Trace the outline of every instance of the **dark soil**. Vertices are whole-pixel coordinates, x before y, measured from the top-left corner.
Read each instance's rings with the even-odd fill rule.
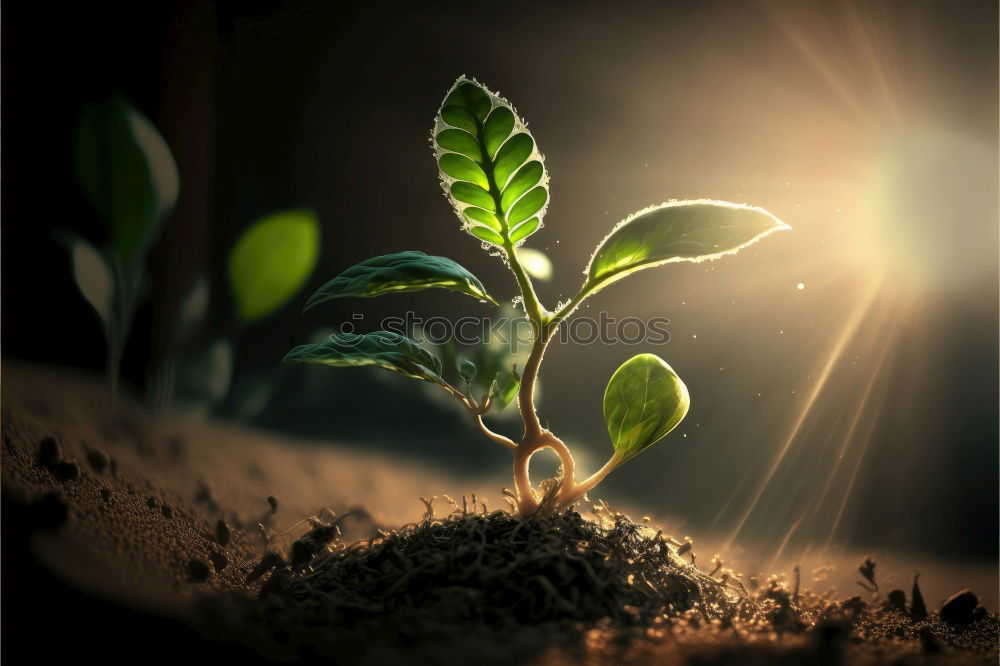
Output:
[[[287,558],[270,551],[261,561],[269,576],[257,595],[205,600],[202,618],[207,631],[219,639],[248,643],[262,654],[279,659],[317,658],[345,663],[461,663],[470,658],[482,663],[516,663],[544,653],[550,661],[586,659],[594,663],[757,663],[996,663],[998,618],[985,612],[971,592],[964,590],[929,617],[907,602],[905,593],[895,589],[885,598],[832,600],[787,589],[773,579],[750,591],[729,571],[710,576],[679,555],[686,547],[605,507],[590,521],[575,511],[521,519],[502,511],[476,513],[467,506],[437,520],[430,513],[424,520],[358,544],[330,543],[337,526],[314,519],[310,531],[293,543]],[[320,534],[328,548],[303,560],[301,544],[313,541]],[[859,571],[874,584],[874,563],[867,559]]]
[[[215,424],[153,419],[126,408],[111,416],[103,409],[101,385],[96,379],[4,364],[3,383],[3,508],[4,656],[7,663],[88,658],[107,663],[134,663],[137,658],[250,663],[261,654],[271,658],[321,658],[332,663],[529,664],[996,664],[998,617],[985,611],[974,593],[963,589],[942,603],[943,589],[925,603],[919,587],[877,591],[876,569],[867,562],[858,572],[872,589],[861,597],[838,600],[797,590],[795,582],[747,578],[720,567],[695,568],[693,549],[601,506],[592,519],[573,512],[521,520],[473,501],[420,516],[413,498],[456,488],[482,490],[482,480],[455,480],[433,470],[327,445],[321,447]]]

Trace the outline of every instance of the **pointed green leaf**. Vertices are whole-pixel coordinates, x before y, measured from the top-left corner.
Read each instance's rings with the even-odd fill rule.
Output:
[[[414,378],[440,383],[441,361],[413,340],[403,335],[388,331],[377,331],[367,334],[344,333],[331,335],[324,343],[302,345],[291,350],[282,361],[282,367],[298,363],[319,364],[337,367],[352,367],[375,366],[401,373]]]
[[[375,257],[356,264],[322,286],[307,301],[304,310],[331,299],[343,297],[354,297],[371,298],[392,293],[412,292],[437,287],[465,293],[476,298],[496,303],[494,299],[488,295],[480,281],[464,267],[445,257],[431,256],[419,251],[406,251],[398,253]]]
[[[508,101],[474,81],[461,76],[447,95],[437,117],[433,135],[442,184],[463,224],[464,229],[481,240],[500,246],[521,241],[542,226],[541,222],[549,198],[548,181],[542,157],[533,138]],[[521,227],[517,240],[512,240],[511,233],[517,224],[532,217],[538,218],[531,225]],[[488,217],[469,209],[466,204],[496,214]]]
[[[305,283],[314,270],[319,255],[320,231],[318,218],[312,210],[299,209],[274,213],[256,221],[237,241],[230,253],[228,264],[228,276],[240,318],[245,322],[255,321],[272,313],[292,298]]]
[[[676,427],[688,412],[690,399],[686,386],[668,364],[654,354],[640,354],[625,362],[611,377],[604,396],[603,411],[609,434],[615,451],[614,458],[620,464],[630,459],[663,437]]]
[[[179,189],[178,171],[169,147],[150,120],[117,93],[104,103],[84,106],[75,136],[75,161],[78,179],[85,195],[96,209],[107,226],[115,249],[122,260],[127,262],[135,256],[145,255],[159,235],[163,222],[175,206]]]
[[[672,201],[649,208],[632,215],[621,223],[604,239],[595,252],[586,271],[588,277],[585,289],[594,292],[615,281],[638,270],[676,261],[704,261],[735,253],[762,238],[776,231],[791,228],[762,208],[713,200]]]

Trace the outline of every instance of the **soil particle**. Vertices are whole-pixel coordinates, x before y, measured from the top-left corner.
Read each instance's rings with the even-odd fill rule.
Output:
[[[919,573],[914,575],[914,580],[912,588],[911,618],[915,620],[921,620],[927,618],[928,614],[925,602],[919,586]]]
[[[109,458],[107,454],[100,450],[96,449],[89,449],[86,455],[87,460],[93,470],[102,474],[109,464]]]
[[[210,559],[216,572],[222,572],[228,565],[228,560],[225,555],[217,551],[213,551],[210,555]]]
[[[272,495],[267,496],[267,501],[270,507],[270,512],[273,516],[277,511],[278,506],[276,498]]]
[[[941,607],[940,614],[941,619],[950,624],[959,626],[966,625],[972,622],[974,618],[973,615],[978,603],[978,597],[968,589],[964,589],[952,595]]]
[[[56,463],[52,472],[56,479],[63,482],[77,481],[80,477],[80,470],[78,465],[74,462],[66,460],[61,460]]]
[[[62,457],[61,450],[57,441],[52,436],[46,436],[39,443],[36,459],[37,463],[42,467],[53,471]]]
[[[216,523],[215,534],[215,540],[219,545],[224,547],[228,545],[230,538],[230,529],[224,519],[220,518]]]
[[[68,517],[68,508],[63,499],[51,491],[29,506],[29,517],[30,523],[34,528],[49,530],[61,527],[66,521]]]
[[[265,553],[255,568],[251,571],[246,580],[248,584],[254,582],[273,569],[285,564],[284,560],[278,552],[270,551]]]
[[[891,608],[901,613],[906,613],[906,599],[905,592],[899,588],[891,590],[887,595],[886,602],[887,607]]]
[[[922,651],[928,654],[941,652],[943,648],[942,644],[937,638],[932,630],[928,627],[922,627],[918,632],[920,640]]]
[[[197,559],[191,559],[187,565],[187,570],[189,581],[196,583],[206,582],[211,574],[211,570],[208,564],[201,560]]]
[[[161,511],[164,517],[168,519],[173,519],[174,515],[173,509],[167,504],[163,504],[161,507]]]
[[[159,503],[155,497],[149,496],[146,501],[147,507],[155,511],[159,507]]]
[[[111,502],[112,495],[110,490],[107,488],[100,488],[99,494],[102,500],[107,503]]]

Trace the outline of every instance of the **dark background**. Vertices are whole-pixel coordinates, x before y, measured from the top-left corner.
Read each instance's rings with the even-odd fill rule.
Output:
[[[883,280],[873,310],[833,364],[830,379],[740,533],[743,540],[777,542],[797,518],[808,518],[792,540],[800,549],[827,541],[863,548],[911,548],[950,557],[997,557],[997,10],[994,2],[750,3],[711,2],[368,4],[349,6],[326,2],[74,3],[5,2],[3,6],[2,340],[4,356],[102,370],[104,344],[95,317],[74,289],[66,256],[51,240],[52,229],[69,227],[100,243],[103,229],[74,184],[71,137],[81,105],[120,89],[156,122],[175,154],[181,173],[181,201],[152,257],[151,297],[140,310],[125,361],[126,378],[138,395],[163,354],[162,330],[200,274],[209,277],[212,290],[209,330],[238,336],[237,373],[273,370],[287,349],[361,311],[369,323],[409,307],[423,315],[481,314],[486,309],[461,296],[427,293],[360,303],[338,302],[299,317],[296,304],[254,327],[236,328],[224,278],[225,255],[237,233],[266,211],[306,205],[316,208],[324,228],[321,262],[306,291],[367,256],[409,249],[449,256],[475,271],[493,294],[509,299],[516,292],[503,266],[461,231],[438,188],[428,140],[435,110],[455,77],[465,72],[507,95],[530,122],[552,175],[552,204],[545,226],[531,241],[556,264],[555,280],[539,287],[548,305],[572,295],[589,252],[615,222],[633,211],[669,198],[715,197],[763,205],[796,228],[719,264],[665,266],[603,292],[590,306],[618,316],[670,316],[673,341],[658,350],[685,377],[695,401],[684,428],[606,481],[608,497],[686,520],[692,533],[727,535],[751,503],[875,265]],[[426,403],[421,387],[361,372],[333,373],[318,396],[298,371],[287,371],[261,425],[336,440],[349,440],[500,477],[510,466],[505,453],[480,443],[458,414]],[[904,222],[941,254],[912,284],[888,245],[865,255],[870,226],[856,180],[869,153],[912,126],[952,137],[985,162],[932,165],[975,186],[975,213]],[[625,358],[646,349],[555,346],[543,371],[542,419],[568,440],[587,469],[599,467],[608,448],[599,406],[606,379]],[[812,507],[808,501],[840,463],[828,504]],[[870,401],[858,400],[873,372],[878,378]],[[956,191],[944,188],[937,200],[950,205]],[[876,351],[885,345],[888,361],[877,366]],[[846,427],[864,405],[860,428]],[[892,327],[873,322],[892,312]]]

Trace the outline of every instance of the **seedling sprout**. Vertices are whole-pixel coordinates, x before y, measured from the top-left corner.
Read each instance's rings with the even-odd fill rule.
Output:
[[[701,262],[733,254],[773,232],[790,228],[762,208],[715,200],[670,201],[641,210],[622,221],[600,242],[584,272],[586,278],[577,295],[551,311],[541,303],[516,248],[542,228],[549,201],[549,177],[534,137],[508,101],[476,81],[461,76],[449,90],[437,114],[432,139],[442,187],[462,225],[491,254],[500,256],[512,273],[520,291],[520,303],[533,331],[530,351],[524,366],[482,377],[474,361],[459,359],[458,369],[465,386],[456,387],[442,377],[442,361],[414,339],[393,331],[335,334],[323,343],[298,346],[287,354],[282,364],[310,363],[341,367],[374,365],[431,383],[445,391],[463,406],[485,437],[512,451],[515,492],[508,493],[520,515],[557,511],[580,500],[612,471],[670,433],[686,416],[691,402],[687,387],[670,365],[653,353],[638,354],[621,365],[608,381],[602,407],[614,451],[606,463],[588,478],[577,480],[575,459],[563,440],[541,425],[535,406],[536,383],[545,351],[556,330],[593,294],[636,271],[673,262]],[[353,296],[362,298],[441,287],[496,304],[478,278],[451,259],[410,251],[367,259],[323,285],[306,303],[305,310],[335,298]],[[483,419],[492,407],[516,395],[524,432],[518,442],[492,430]],[[561,475],[536,491],[528,477],[531,456],[547,447],[561,459]],[[477,378],[488,387],[477,396],[472,383]]]

